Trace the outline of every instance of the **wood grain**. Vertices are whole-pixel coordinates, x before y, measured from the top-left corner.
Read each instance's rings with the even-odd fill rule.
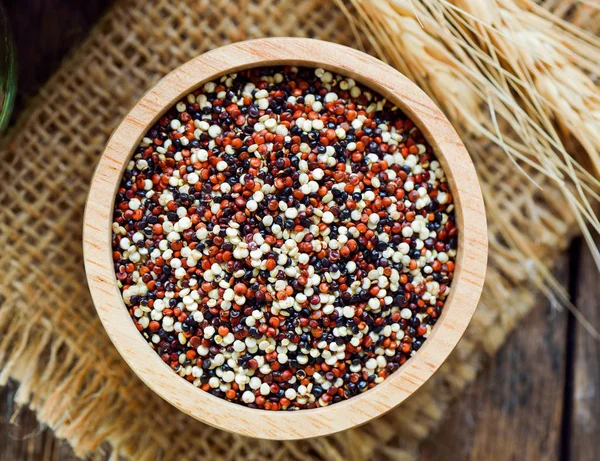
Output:
[[[580,461],[600,460],[600,343],[592,338],[580,324],[574,323],[574,339],[571,347],[575,348],[573,356],[573,373],[571,409],[570,436],[568,444],[571,458]],[[597,269],[587,246],[581,245],[580,259],[577,272],[578,279],[576,283],[577,306],[585,317],[600,332],[600,287]],[[600,238],[596,238],[595,244],[600,245]]]
[[[3,2],[9,19],[15,44],[18,68],[17,98],[15,105],[15,116],[56,68],[73,45],[81,41],[93,25],[113,0],[21,0]]]
[[[113,343],[138,376],[161,397],[193,417],[218,428],[248,436],[271,439],[296,439],[326,435],[362,424],[390,410],[416,391],[440,366],[460,340],[478,303],[484,281],[487,258],[487,228],[481,191],[472,161],[454,129],[439,109],[421,89],[393,68],[371,56],[348,47],[310,39],[274,38],[235,43],[209,52],[190,61],[167,75],[137,103],[113,134],[95,172],[87,202],[84,223],[84,256],[87,279],[97,311]],[[443,313],[426,343],[413,358],[381,384],[368,392],[328,407],[292,412],[271,412],[239,406],[200,390],[173,372],[150,347],[134,326],[119,293],[113,268],[110,230],[114,197],[122,174],[133,151],[150,126],[179,99],[205,82],[225,74],[248,68],[282,64],[321,67],[351,77],[378,92],[402,109],[418,125],[434,149],[447,174],[455,202],[459,237],[459,250],[452,289]]]
[[[561,432],[563,420],[563,396],[565,384],[567,311],[558,312],[546,298],[540,297],[540,302],[518,325],[505,344],[479,378],[465,390],[465,394],[453,405],[437,431],[424,442],[421,448],[421,461],[456,459],[468,461],[491,460],[559,460],[561,453]],[[558,261],[556,277],[566,284],[568,276],[568,259],[564,256]],[[578,460],[587,458],[573,457]]]
[[[40,426],[36,419],[34,411],[24,408],[17,408],[14,403],[14,397],[17,391],[17,384],[10,381],[7,387],[0,389],[0,461],[73,461],[78,459],[73,453],[69,445],[64,441],[57,440],[50,429]]]

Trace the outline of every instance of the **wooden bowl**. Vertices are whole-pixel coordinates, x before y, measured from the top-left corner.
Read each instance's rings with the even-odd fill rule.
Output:
[[[477,305],[484,281],[487,255],[487,230],[483,201],[475,169],[465,148],[449,121],[423,91],[393,68],[371,56],[347,47],[317,40],[290,38],[272,38],[237,43],[208,52],[186,63],[166,76],[140,100],[119,125],[110,139],[97,167],[90,189],[84,220],[84,253],[87,278],[96,308],[104,326],[115,346],[134,371],[153,391],[188,415],[218,428],[247,436],[271,439],[298,439],[326,435],[362,424],[385,413],[406,399],[427,381],[445,360],[461,338]],[[398,106],[416,123],[432,146],[448,177],[455,202],[459,241],[454,280],[443,313],[423,347],[397,371],[371,390],[327,407],[294,411],[270,411],[253,409],[226,401],[196,387],[176,374],[149,345],[135,327],[128,313],[117,285],[113,265],[111,243],[111,225],[115,195],[123,172],[135,148],[143,136],[159,117],[179,99],[204,83],[222,75],[249,68],[284,64],[324,68],[352,78],[378,92]]]

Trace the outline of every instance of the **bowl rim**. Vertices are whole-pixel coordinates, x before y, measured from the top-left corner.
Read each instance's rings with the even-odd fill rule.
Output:
[[[427,381],[446,359],[461,338],[476,308],[484,282],[487,258],[487,227],[481,190],[472,161],[453,127],[436,105],[418,86],[392,67],[367,54],[345,46],[319,40],[300,38],[266,38],[234,43],[202,54],[169,73],[142,97],[120,123],[110,138],[94,173],[86,205],[83,228],[83,246],[86,275],[96,310],[108,335],[121,355],[141,380],[162,398],[193,418],[218,428],[246,436],[269,439],[288,440],[327,435],[363,424],[385,413],[406,399]],[[270,411],[253,409],[226,401],[198,388],[175,373],[148,344],[132,322],[117,286],[112,260],[111,229],[114,198],[123,172],[134,150],[149,127],[179,99],[206,82],[223,75],[249,68],[275,65],[293,65],[323,68],[353,79],[381,94],[400,107],[422,131],[434,150],[447,175],[455,202],[459,240],[456,268],[451,290],[442,314],[422,348],[395,372],[369,391],[330,406],[296,411]]]

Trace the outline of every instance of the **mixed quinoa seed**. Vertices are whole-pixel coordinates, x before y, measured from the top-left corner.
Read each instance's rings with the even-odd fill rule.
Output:
[[[124,174],[116,197],[113,228],[114,266],[122,296],[139,332],[177,374],[210,394],[253,408],[285,410],[321,407],[347,399],[379,384],[421,347],[441,313],[453,275],[458,240],[453,201],[443,169],[420,131],[398,108],[356,82],[320,69],[282,67],[254,69],[223,77],[196,90],[167,112],[143,138]]]

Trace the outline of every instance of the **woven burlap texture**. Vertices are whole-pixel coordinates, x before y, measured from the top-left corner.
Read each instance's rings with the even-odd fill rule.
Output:
[[[83,209],[93,169],[111,132],[134,102],[163,75],[196,55],[232,41],[267,36],[307,36],[357,46],[343,14],[331,3],[320,1],[267,0],[240,2],[233,0],[170,1],[125,0],[119,1],[32,101],[30,107],[5,138],[0,169],[0,265],[4,272],[0,290],[0,385],[12,377],[21,383],[16,400],[36,410],[38,418],[70,442],[78,454],[104,449],[139,460],[182,459],[360,460],[410,457],[419,441],[425,438],[451,401],[474,376],[483,359],[496,350],[517,320],[533,306],[528,260],[504,244],[501,225],[490,219],[490,260],[484,296],[464,340],[439,372],[410,400],[385,416],[365,426],[330,437],[290,443],[251,440],[213,429],[179,412],[150,391],[125,364],[105,334],[91,302],[83,269],[81,239]],[[551,265],[553,254],[567,244],[572,221],[558,192],[539,175],[529,172],[543,188],[543,192],[518,173],[502,151],[490,145],[486,158],[475,159],[486,197],[527,237],[538,256]]]

